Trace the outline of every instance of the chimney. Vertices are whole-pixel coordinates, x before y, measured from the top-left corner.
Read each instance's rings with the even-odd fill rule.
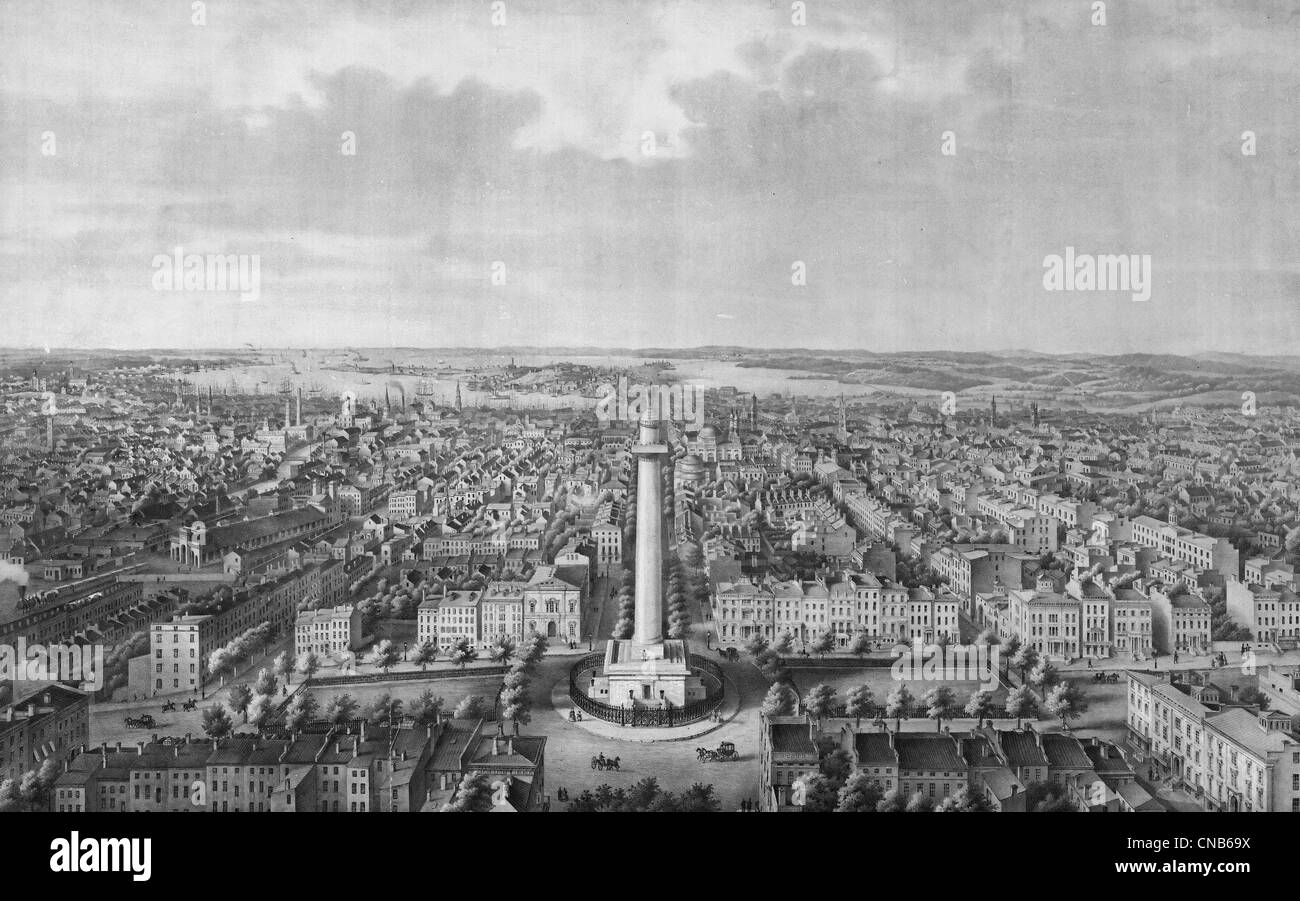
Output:
[[[137,755],[142,757],[143,755],[145,744],[142,740],[137,743]]]
[[[493,756],[500,756],[500,735],[494,735],[492,740],[493,744],[493,748],[492,752]]]

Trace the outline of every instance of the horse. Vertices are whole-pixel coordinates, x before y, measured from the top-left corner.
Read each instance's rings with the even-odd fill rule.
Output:
[[[167,712],[171,712],[176,710],[176,705],[174,701],[167,701],[162,705],[161,712],[165,713]]]
[[[198,701],[194,699],[190,699],[185,702],[182,706],[184,711],[192,711],[198,708]]]

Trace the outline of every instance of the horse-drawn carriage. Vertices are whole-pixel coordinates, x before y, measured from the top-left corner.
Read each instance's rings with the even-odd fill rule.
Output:
[[[723,741],[716,750],[701,747],[697,749],[697,759],[701,762],[728,761],[735,761],[740,759],[733,742]]]
[[[137,717],[128,716],[123,720],[127,729],[137,729],[135,728],[150,729],[155,728],[157,724],[153,716],[147,713]]]

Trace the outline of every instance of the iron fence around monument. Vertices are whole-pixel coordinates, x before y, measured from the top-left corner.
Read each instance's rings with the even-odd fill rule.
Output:
[[[623,726],[669,727],[683,725],[704,719],[719,709],[725,697],[725,685],[721,668],[711,661],[694,654],[688,656],[688,666],[708,674],[718,681],[718,690],[715,695],[687,705],[663,707],[634,706],[630,707],[613,706],[591,698],[578,686],[578,674],[598,668],[604,661],[604,654],[596,653],[581,657],[571,668],[569,678],[569,695],[575,706],[587,714],[601,720]]]

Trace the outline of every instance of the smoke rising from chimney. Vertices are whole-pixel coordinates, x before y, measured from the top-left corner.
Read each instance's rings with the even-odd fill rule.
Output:
[[[22,567],[6,561],[0,561],[0,582],[7,581],[13,582],[20,586],[27,586],[30,582],[30,577],[27,571]]]

